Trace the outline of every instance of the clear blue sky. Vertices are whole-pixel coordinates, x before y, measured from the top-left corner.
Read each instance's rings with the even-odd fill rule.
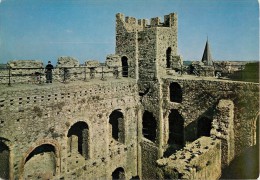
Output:
[[[159,16],[163,21],[163,16],[172,12],[178,12],[178,53],[183,56],[184,60],[200,60],[202,56],[206,40],[208,35],[212,53],[213,59],[218,60],[259,60],[259,26],[258,22],[259,14],[258,0],[0,0],[0,63],[5,63],[10,60],[19,59],[37,59],[42,60],[45,64],[49,59],[55,64],[59,56],[71,56],[76,58],[82,63],[86,60],[94,59],[103,62],[108,54],[115,54],[115,14],[120,12],[128,16],[148,19]]]

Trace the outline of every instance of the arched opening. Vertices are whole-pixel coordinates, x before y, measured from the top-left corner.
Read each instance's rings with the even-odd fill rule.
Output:
[[[170,101],[173,102],[181,103],[182,101],[182,91],[181,87],[178,83],[174,82],[172,82],[169,87],[170,95]]]
[[[166,68],[170,68],[171,66],[171,47],[168,47],[166,51]]]
[[[110,131],[112,135],[112,138],[119,142],[124,143],[124,118],[123,113],[118,110],[114,110],[110,115],[109,117]]]
[[[89,158],[89,129],[87,123],[81,121],[76,123],[69,129],[67,137],[68,137],[68,147],[69,153],[74,154],[80,153],[85,159]]]
[[[201,117],[198,121],[197,130],[197,134],[198,138],[202,136],[205,136],[210,137],[210,133],[211,129],[212,119],[206,118],[208,117]]]
[[[0,141],[0,179],[9,179],[9,170],[10,172],[9,165],[10,164],[9,159],[10,155],[10,151],[7,145],[4,145],[6,144]]]
[[[112,174],[112,179],[115,180],[125,180],[125,173],[123,168],[121,167],[117,168]]]
[[[124,77],[128,77],[128,67],[129,69],[128,64],[128,58],[125,56],[124,55],[121,59],[122,65],[122,76]]]
[[[172,109],[168,117],[169,125],[169,135],[168,144],[176,144],[182,146],[184,145],[184,121],[183,117],[179,114],[178,110]]]
[[[152,113],[148,111],[145,111],[143,115],[143,121],[142,123],[143,127],[142,132],[144,137],[154,142],[155,142],[156,138],[156,133],[157,125],[156,120]]]
[[[33,179],[37,177],[39,179],[50,179],[55,175],[56,169],[55,146],[48,144],[44,144],[35,148],[27,157],[25,161],[24,170],[24,179]]]

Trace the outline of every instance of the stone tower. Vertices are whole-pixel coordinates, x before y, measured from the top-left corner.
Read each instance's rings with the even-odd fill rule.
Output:
[[[151,80],[158,76],[159,74],[162,75],[166,74],[166,69],[172,69],[178,66],[182,63],[180,58],[177,54],[177,14],[173,13],[164,16],[164,22],[160,22],[160,17],[151,18],[150,25],[146,19],[137,19],[133,17],[125,17],[123,14],[119,13],[116,16],[116,52],[121,58],[122,66],[128,66],[128,71],[125,75],[139,79]]]
[[[182,61],[180,57],[177,53],[177,27],[178,21],[176,12],[164,16],[164,22],[161,22],[159,17],[151,18],[149,24],[148,20],[142,19],[138,20],[132,17],[126,17],[122,14],[116,14],[116,54],[121,57],[122,65],[128,65],[128,75],[137,79],[141,104],[140,105],[142,115],[138,118],[142,120],[138,126],[142,128],[140,134],[144,134],[144,138],[139,138],[140,145],[139,146],[140,149],[138,157],[141,157],[142,161],[141,167],[142,171],[142,178],[147,179],[154,179],[156,175],[154,163],[158,158],[162,157],[165,150],[164,148],[167,143],[163,134],[164,134],[163,110],[162,105],[163,101],[161,97],[163,96],[162,87],[162,79],[167,75],[167,71],[176,69],[182,65]]]
[[[166,74],[182,63],[180,58],[177,54],[177,15],[173,13],[165,16],[164,23],[160,23],[159,18],[152,18],[150,24],[145,20],[137,20],[117,13],[116,55],[108,55],[105,63],[101,66],[99,62],[92,60],[79,67],[79,63],[72,57],[59,57],[54,73],[54,83],[37,85],[34,81],[33,71],[37,69],[43,72],[42,63],[37,61],[13,61],[9,63],[10,70],[0,71],[0,75],[6,78],[0,78],[0,179],[58,179],[62,180],[79,179],[206,179],[218,179],[221,174],[221,169],[229,164],[235,156],[239,155],[258,142],[259,100],[259,83],[232,81],[224,79],[188,78],[191,76]],[[65,68],[69,69],[69,77],[64,82]],[[213,69],[213,66],[204,66],[203,69]]]
[[[203,62],[205,66],[212,66],[213,64],[212,56],[211,55],[210,48],[209,44],[208,39],[207,39],[204,51],[203,56],[201,61]]]

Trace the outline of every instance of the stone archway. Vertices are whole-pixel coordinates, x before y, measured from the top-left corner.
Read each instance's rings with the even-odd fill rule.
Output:
[[[89,143],[89,128],[87,123],[82,121],[79,121],[71,126],[69,130],[67,135],[68,139],[68,153],[74,154],[78,154],[82,155],[85,159],[88,159],[89,157]]]
[[[123,113],[119,110],[114,110],[110,115],[109,117],[110,131],[112,135],[112,138],[119,142],[124,143],[125,139],[124,124],[124,118]]]
[[[27,157],[25,158],[23,175],[24,179],[32,179],[36,178],[43,179],[51,179],[56,173],[57,158],[56,157],[56,151],[54,146],[50,144],[43,144],[33,149]]]
[[[172,109],[168,117],[169,129],[169,133],[168,144],[176,144],[182,146],[184,145],[184,121],[183,117],[179,114],[178,110],[174,109]]]

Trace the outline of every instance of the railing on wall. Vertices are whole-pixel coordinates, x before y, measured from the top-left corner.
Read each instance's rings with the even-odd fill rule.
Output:
[[[76,67],[57,67],[52,70],[52,80],[55,82],[68,83],[68,82],[77,80],[88,81],[94,79],[106,80],[107,78],[111,78],[116,79],[125,78],[129,77],[130,73],[130,67],[117,67],[119,66],[114,67],[110,67],[103,65],[96,67],[88,67],[84,66]],[[7,84],[11,87],[11,84],[21,83],[25,83],[42,84],[46,82],[46,68],[19,68],[5,67],[0,69],[0,84]],[[125,76],[126,73],[129,76]]]

